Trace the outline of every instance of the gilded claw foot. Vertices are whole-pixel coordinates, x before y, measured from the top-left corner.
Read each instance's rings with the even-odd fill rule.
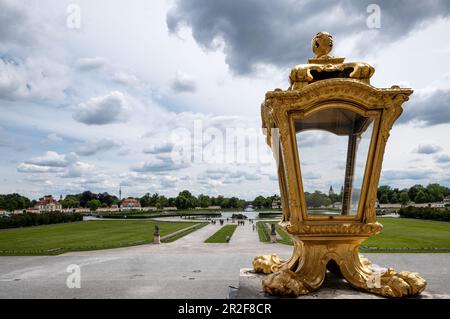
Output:
[[[269,275],[262,281],[263,286],[263,290],[267,293],[271,295],[291,295],[298,296],[308,294],[309,290],[304,286],[302,282],[295,273],[290,270],[286,269]]]
[[[391,267],[378,279],[378,286],[377,283],[376,273],[374,276],[375,278],[372,284],[369,283],[368,287],[368,291],[388,297],[401,297],[417,295],[424,291],[426,287],[426,282],[418,273],[405,271],[399,272],[394,271]]]
[[[273,255],[260,255],[255,257],[252,263],[253,265],[254,271],[257,272],[266,274],[270,274],[279,271],[280,267],[286,262],[282,260],[275,254],[271,254]]]

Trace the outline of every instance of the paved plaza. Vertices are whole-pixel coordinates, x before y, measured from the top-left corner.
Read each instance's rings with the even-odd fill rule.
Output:
[[[221,227],[218,223],[214,225],[210,224],[174,242],[158,245],[149,244],[115,249],[80,252],[74,252],[56,256],[0,257],[0,298],[225,298],[239,286],[241,268],[250,268],[254,255],[276,253],[285,258],[289,257],[293,247],[280,244],[268,244],[259,242],[257,231],[253,231],[251,224],[247,222],[245,226],[238,226],[229,244],[205,244],[204,241]],[[365,254],[376,264],[394,267],[398,270],[417,270],[428,282],[428,287],[424,296],[439,298],[450,298],[450,254]],[[67,288],[66,281],[68,276],[67,267],[73,264],[79,265],[81,270],[81,288]],[[360,293],[356,296],[364,298],[366,294]],[[328,297],[319,293],[316,297]],[[338,298],[339,294],[335,294],[331,297]]]

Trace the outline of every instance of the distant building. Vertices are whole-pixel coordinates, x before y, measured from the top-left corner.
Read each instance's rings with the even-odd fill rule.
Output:
[[[432,206],[430,207],[435,208],[443,208],[445,207],[445,203],[443,202],[434,202],[429,204]]]
[[[80,208],[71,209],[71,212],[80,213],[89,213],[90,211],[90,209],[88,208],[78,207]]]
[[[444,198],[443,202],[445,207],[449,207],[450,205],[450,195],[448,195]]]
[[[122,201],[121,206],[121,210],[141,210],[141,206],[139,200],[136,199],[131,197],[129,197],[123,200]]]
[[[119,210],[118,206],[116,205],[115,205],[116,207],[115,208],[111,207],[101,207],[96,209],[96,212],[118,212]]]
[[[335,193],[332,186],[330,186],[328,194],[330,196],[335,194]]]
[[[145,206],[147,207],[143,207],[142,210],[147,211],[156,211],[158,208],[155,206]]]
[[[221,206],[217,206],[211,205],[212,206],[208,206],[207,209],[212,210],[220,210],[221,208]]]
[[[163,210],[166,211],[170,211],[177,210],[177,207],[164,207]]]
[[[398,209],[402,208],[402,204],[398,203],[387,203],[385,204],[380,204],[376,207],[378,208],[383,209]]]
[[[337,209],[342,209],[342,203],[340,202],[335,202],[332,204],[332,208]]]
[[[272,209],[281,209],[281,201],[279,200],[273,200],[272,203]]]
[[[58,201],[54,199],[52,195],[48,195],[41,198],[40,198],[35,207],[36,208],[38,209],[39,213],[56,212],[60,212],[62,209],[61,203]]]

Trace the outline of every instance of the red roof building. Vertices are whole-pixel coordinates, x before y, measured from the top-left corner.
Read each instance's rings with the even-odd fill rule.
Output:
[[[141,208],[141,206],[139,200],[136,199],[131,197],[129,197],[121,201],[121,209],[124,210],[140,210]]]
[[[61,203],[53,198],[52,195],[47,195],[42,198],[41,197],[35,206],[36,209],[38,209],[39,213],[61,211],[62,209]]]

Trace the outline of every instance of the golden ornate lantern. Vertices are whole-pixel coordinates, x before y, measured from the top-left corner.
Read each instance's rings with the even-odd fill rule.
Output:
[[[327,269],[343,276],[353,287],[384,296],[397,297],[420,294],[425,288],[427,282],[416,273],[377,268],[367,259],[359,254],[359,246],[366,239],[382,231],[382,225],[376,221],[375,203],[385,147],[393,124],[402,112],[402,105],[414,91],[396,86],[384,89],[376,88],[369,84],[375,69],[368,64],[359,62],[344,63],[344,58],[332,57],[328,55],[333,45],[332,35],[321,31],[312,39],[312,48],[317,57],[309,59],[308,63],[294,67],[290,73],[290,88],[284,91],[280,89],[267,92],[262,108],[262,119],[267,141],[276,156],[283,213],[280,226],[290,234],[294,243],[293,256],[287,260],[281,260],[275,255],[264,255],[255,257],[253,264],[255,271],[269,274],[263,281],[263,288],[267,293],[277,295],[303,295],[320,288],[325,278]],[[334,209],[324,208],[318,210],[308,206],[305,196],[305,189],[310,183],[305,177],[308,166],[320,172],[320,164],[337,162],[339,158],[344,159],[340,162],[341,178],[329,164],[326,178],[342,185],[341,194],[336,197],[339,201]],[[311,141],[318,147],[324,136],[329,139],[326,148],[333,150],[332,154],[314,154],[306,148]]]

